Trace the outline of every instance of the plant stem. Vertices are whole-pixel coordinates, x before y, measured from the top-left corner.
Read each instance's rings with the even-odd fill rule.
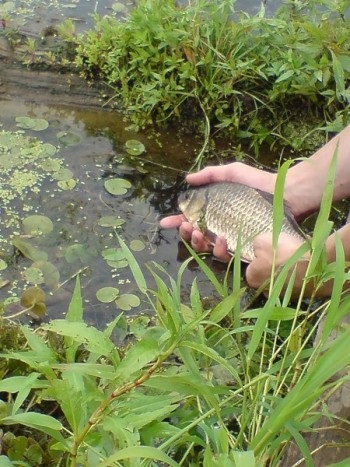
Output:
[[[140,376],[132,381],[127,383],[116,389],[96,408],[83,429],[77,437],[75,438],[71,453],[71,467],[76,467],[77,463],[77,456],[79,447],[83,442],[86,436],[100,421],[107,407],[118,397],[133,390],[135,388],[141,385],[146,381],[160,368],[162,364],[174,350],[178,343],[177,339],[176,342],[172,344],[168,350],[158,357],[156,361]]]

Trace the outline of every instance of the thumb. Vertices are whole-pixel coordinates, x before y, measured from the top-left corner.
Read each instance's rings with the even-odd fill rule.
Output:
[[[247,284],[251,287],[256,289],[259,288],[266,278],[262,276],[261,271],[261,267],[259,267],[259,262],[260,262],[258,258],[255,258],[248,266],[246,269],[245,276]]]

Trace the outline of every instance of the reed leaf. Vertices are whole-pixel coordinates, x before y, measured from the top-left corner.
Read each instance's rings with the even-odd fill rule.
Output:
[[[266,448],[271,441],[285,426],[292,419],[301,419],[305,414],[308,409],[320,396],[326,388],[326,384],[329,379],[339,371],[350,364],[350,354],[347,349],[350,337],[350,329],[346,329],[319,358],[309,370],[296,384],[283,399],[280,399],[270,412],[264,424],[259,432],[251,440],[250,447],[257,454]]]

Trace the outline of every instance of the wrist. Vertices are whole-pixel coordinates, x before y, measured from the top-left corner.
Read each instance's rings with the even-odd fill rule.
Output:
[[[319,180],[313,163],[309,160],[299,163],[288,170],[285,182],[284,193],[284,197],[287,203],[290,207],[296,219],[305,217],[319,208],[321,202],[323,191],[323,183]]]

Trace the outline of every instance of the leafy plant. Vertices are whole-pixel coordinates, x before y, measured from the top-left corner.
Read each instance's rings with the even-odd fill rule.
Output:
[[[78,38],[78,55],[76,62],[86,76],[105,80],[114,89],[116,104],[121,103],[134,123],[141,126],[155,121],[161,123],[173,118],[183,121],[204,115],[205,121],[218,131],[229,131],[232,138],[247,139],[257,154],[262,143],[286,145],[293,149],[311,149],[320,144],[320,131],[336,131],[348,122],[350,63],[348,54],[349,46],[349,18],[345,16],[346,2],[323,1],[323,9],[318,8],[320,2],[312,0],[300,3],[291,1],[272,18],[265,17],[263,8],[256,17],[235,13],[232,1],[198,1],[179,8],[173,0],[142,0],[123,21],[110,16],[96,19],[95,30],[89,31]]]

